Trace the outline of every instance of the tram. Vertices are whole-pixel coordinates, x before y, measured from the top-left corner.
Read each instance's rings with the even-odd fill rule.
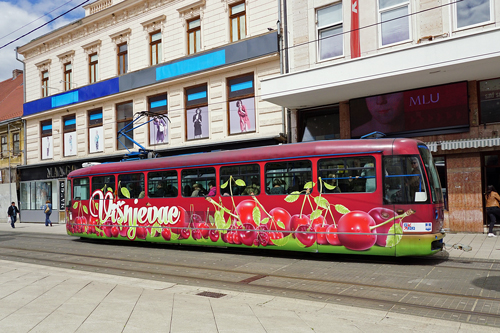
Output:
[[[67,206],[67,234],[79,237],[182,244],[189,245],[253,248],[309,252],[395,256],[420,256],[433,254],[443,249],[443,197],[439,180],[430,151],[423,142],[402,138],[392,139],[391,138],[320,141],[147,159],[94,165],[73,171],[67,176],[72,199]]]

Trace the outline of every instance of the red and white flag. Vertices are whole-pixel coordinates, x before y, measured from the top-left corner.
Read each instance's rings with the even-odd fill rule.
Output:
[[[351,58],[355,58],[360,57],[360,48],[359,25],[359,11],[358,0],[351,0],[351,32],[350,36],[351,36],[350,40],[351,50]]]

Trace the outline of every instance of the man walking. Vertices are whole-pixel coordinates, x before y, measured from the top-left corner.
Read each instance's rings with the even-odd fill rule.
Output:
[[[17,214],[19,214],[19,210],[18,209],[15,205],[15,202],[12,202],[8,209],[8,214],[12,228],[15,228],[15,225]]]

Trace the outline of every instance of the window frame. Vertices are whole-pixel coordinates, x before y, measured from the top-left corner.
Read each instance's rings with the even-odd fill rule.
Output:
[[[339,58],[344,56],[345,49],[344,46],[344,34],[340,34],[342,42],[341,41],[342,50],[341,54],[332,56],[331,57],[321,58],[321,42],[322,40],[320,36],[321,32],[324,31],[341,28],[344,33],[344,23],[343,2],[338,2],[336,3],[330,4],[326,6],[315,9],[316,33],[316,37],[318,41],[316,48],[317,56],[317,61],[320,62],[334,59]],[[321,27],[317,24],[319,23],[318,15],[320,11],[330,7],[339,6],[340,4],[341,21],[335,22]]]
[[[210,138],[210,123],[209,119],[205,119],[206,122],[208,122],[208,134],[200,138],[196,138],[194,134],[192,139],[188,139],[188,132],[187,128],[189,119],[188,121],[187,111],[192,109],[203,108],[207,107],[207,115],[209,114],[208,105],[208,97],[209,93],[208,88],[208,83],[203,83],[198,85],[184,88],[185,122],[185,140],[188,141],[201,140]],[[206,96],[202,98],[196,99],[195,98],[194,102],[189,101],[190,92],[195,93],[193,94],[199,93],[205,91]]]
[[[161,30],[157,30],[155,31],[150,33],[149,36],[149,44],[150,62],[151,66],[153,66],[159,64],[162,60],[162,32]],[[160,38],[154,41],[153,40],[153,36],[155,36],[159,34]],[[155,62],[153,62],[153,54],[156,54],[155,55]],[[156,52],[152,53],[155,48]]]
[[[196,17],[191,19],[186,22],[187,26],[187,54],[189,55],[197,53],[201,51],[201,18],[202,17],[198,16]],[[195,50],[192,51],[190,47],[190,35],[193,34],[194,38],[193,46]],[[199,25],[193,28],[189,28],[189,25],[195,21],[199,21]],[[197,42],[197,33],[198,31],[199,41],[199,49],[196,48],[198,43]]]
[[[226,79],[227,101],[227,130],[229,135],[235,135],[249,133],[255,133],[257,130],[256,121],[257,123],[257,113],[255,99],[255,84],[256,80],[254,72],[251,72],[233,77],[229,77]],[[231,129],[231,103],[240,100],[245,100],[253,97],[253,105],[254,115],[253,119],[254,125],[254,129],[240,132],[236,131],[232,132]],[[242,89],[238,92],[232,91],[231,87],[236,85],[240,83],[248,82],[252,81],[252,88]]]
[[[91,53],[93,54],[89,54],[89,82],[90,84],[95,83],[98,81],[98,69],[99,57],[98,53]],[[95,57],[93,56],[97,56],[97,60],[93,61],[92,62],[92,57]],[[94,78],[94,80],[91,79]]]
[[[72,71],[72,63],[70,62],[63,64],[64,68],[64,80],[63,78],[64,91],[68,91],[72,89],[71,85],[73,84],[72,81],[73,74]],[[69,70],[68,67],[68,66],[70,66]]]
[[[116,186],[119,199],[123,200],[124,199],[130,200],[135,199],[140,199],[145,198],[146,189],[145,188],[146,183],[145,180],[145,174],[142,172],[136,172],[134,173],[128,173],[118,174],[116,180],[117,181]],[[131,178],[125,186],[128,190],[127,184],[132,183],[135,188],[138,184],[143,186],[138,189],[143,191],[136,191],[128,194],[133,194],[128,198],[124,196],[121,189],[124,186],[120,183],[125,179],[123,178]],[[142,192],[144,192],[144,196],[140,197]],[[139,176],[138,179],[134,179],[135,176]]]
[[[128,46],[127,42],[123,42],[125,43],[118,44],[117,47],[117,72],[118,76],[125,74],[128,72]],[[119,50],[124,46],[126,47],[125,51],[124,51]]]
[[[151,96],[147,96],[147,105],[148,111],[160,115],[164,115],[168,117],[168,92],[157,94]],[[153,119],[156,117],[150,117],[148,119],[150,124],[148,127],[148,135],[149,141],[148,139],[150,145],[160,145],[169,143],[168,137],[169,129],[169,121],[166,121],[167,136],[166,141],[160,143],[156,143],[152,142],[151,137],[152,127],[155,126]],[[166,104],[165,106],[152,107],[151,104],[155,102],[154,100],[160,98],[165,98]]]
[[[119,123],[126,123],[132,121],[133,121],[134,117],[133,102],[133,100],[129,100],[131,101],[128,101],[116,104],[116,133],[123,128],[119,129]],[[127,104],[131,104],[132,108],[131,118],[118,119],[119,106],[125,105]],[[128,148],[133,148],[134,144],[133,141],[132,141],[127,138],[125,138],[125,144],[123,147],[119,147],[121,146],[118,140],[118,135],[117,133],[116,142],[116,150],[125,150]],[[133,132],[133,130],[129,132],[127,132],[131,134],[126,134],[132,139],[134,139]],[[132,145],[130,147],[126,145],[128,144],[126,143],[130,141]],[[124,127],[126,126],[125,124]]]
[[[91,137],[90,132],[92,128],[101,127],[103,127],[103,113],[102,108],[97,108],[99,109],[95,109],[89,110],[87,112],[87,118],[88,128],[87,132],[88,140],[88,152],[91,153],[96,153],[103,152],[104,150],[91,152],[90,146],[92,141]],[[97,121],[90,118],[94,115],[99,115],[100,113],[101,117]],[[103,135],[102,134],[102,139],[104,139]]]
[[[13,154],[16,155],[20,154],[20,132],[16,132],[12,134],[13,148]]]
[[[3,158],[9,155],[7,153],[8,151],[8,136],[6,135],[1,135],[0,138],[1,149],[0,153],[2,158]]]
[[[261,166],[257,163],[253,163],[249,164],[242,164],[221,166],[219,169],[219,184],[221,196],[224,196],[226,193],[233,196],[248,196],[253,195],[257,196],[262,193],[261,188]],[[249,172],[245,173],[242,173],[241,168],[250,167],[254,167],[257,166],[257,173],[253,173]],[[225,170],[231,168],[238,168],[238,173],[234,174],[226,175]],[[236,185],[236,180],[240,180],[238,179],[245,181],[245,188],[242,190],[240,186]],[[244,180],[243,178],[258,181],[258,185]],[[232,175],[234,183],[229,184],[229,180]],[[222,185],[227,182],[228,182],[225,188],[222,188]],[[238,186],[236,191],[234,186]],[[254,190],[253,194],[249,193]]]
[[[40,134],[41,139],[40,144],[40,152],[41,154],[40,159],[43,160],[43,154],[42,150],[43,146],[43,138],[48,137],[52,137],[53,128],[52,127],[52,123],[53,125],[52,119],[48,119],[50,120],[46,120],[40,121],[40,130],[41,136]],[[50,130],[43,130],[43,127],[50,125]],[[53,145],[53,141],[48,140],[50,141]],[[47,157],[46,159],[51,159]],[[52,153],[52,157],[53,159],[53,155]],[[49,149],[51,149],[50,146]],[[53,149],[52,152],[53,154]]]
[[[267,195],[288,195],[294,192],[299,192],[299,194],[304,195],[306,194],[306,190],[304,189],[304,185],[310,182],[313,182],[314,176],[314,167],[316,163],[309,159],[298,159],[296,160],[271,161],[265,162],[264,169],[264,186],[266,187],[265,191]],[[303,184],[297,184],[297,188],[293,188],[294,185],[290,184],[288,180],[290,178],[299,177],[303,177],[302,174],[308,171],[293,171],[296,169],[290,166],[298,162],[308,162],[309,164],[310,179],[304,179]],[[284,185],[283,193],[276,194],[271,192],[277,178],[281,180],[280,186]],[[285,164],[287,168],[281,169],[271,169],[274,170],[285,170],[280,172],[268,172],[268,166],[273,165],[274,164],[276,165],[281,164]],[[309,190],[313,192],[313,187]]]
[[[41,80],[41,94],[42,98],[50,96],[49,95],[48,91],[49,87],[49,71],[47,70],[41,72],[42,79]]]
[[[233,4],[231,4],[229,8],[229,14],[230,12],[229,19],[230,41],[231,42],[235,42],[243,39],[246,38],[247,34],[247,30],[246,25],[247,22],[246,17],[246,5],[245,1],[244,1]],[[231,14],[234,7],[241,5],[242,3],[244,6],[244,10],[235,14]],[[236,20],[238,29],[237,28],[238,34],[238,35],[236,39],[234,38],[233,33],[233,21]],[[240,20],[242,16],[244,17],[244,21],[243,25],[244,31],[245,36],[241,37],[241,31],[242,29],[241,24],[241,20]]]
[[[494,5],[494,1],[492,0],[488,0],[489,2],[489,20],[469,25],[468,26],[458,27],[458,7],[459,3],[456,2],[453,7],[453,27],[454,31],[462,31],[464,30],[487,25],[494,23],[495,10]]]
[[[179,174],[177,170],[158,170],[160,171],[148,172],[147,177],[147,198],[175,198],[179,197]],[[167,186],[172,186],[175,184],[176,189],[176,193],[172,192],[173,195],[168,195],[168,192],[164,192],[163,196],[156,196],[153,194],[157,191],[152,192],[151,189],[156,189],[159,182],[162,182],[165,187],[164,191],[169,187]],[[169,175],[169,177],[173,177],[171,176],[175,174],[175,181],[171,181],[164,175]],[[162,175],[160,180],[155,179],[151,179],[156,173],[158,176]],[[150,185],[154,185],[151,188]]]
[[[412,40],[412,36],[411,5],[411,0],[402,0],[401,3],[390,6],[380,10],[380,0],[377,0],[377,11],[379,26],[378,32],[379,38],[379,47],[382,48],[388,47],[408,42]],[[402,8],[407,7],[407,14],[406,18],[408,19],[408,38],[403,40],[398,41],[387,44],[383,44],[383,37],[382,30],[383,26],[382,19],[382,15],[398,9]],[[392,19],[388,22],[395,21],[395,19]]]
[[[181,193],[182,197],[191,197],[193,187],[192,186],[196,183],[201,185],[205,193],[197,196],[199,197],[203,197],[207,195],[209,190],[208,185],[209,182],[212,181],[217,185],[218,173],[217,168],[210,166],[206,166],[208,167],[190,168],[182,169],[180,178],[181,182]],[[204,175],[211,175],[211,173],[200,173],[200,170],[209,170],[209,169],[213,170],[213,178],[201,177]],[[185,196],[184,186],[189,185],[191,189],[189,196]],[[189,177],[192,180],[187,180],[185,184],[186,177],[191,175],[192,171],[197,171],[196,176],[198,177]],[[192,183],[187,185],[187,182]]]

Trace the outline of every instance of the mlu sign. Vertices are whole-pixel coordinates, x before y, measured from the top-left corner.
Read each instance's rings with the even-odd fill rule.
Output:
[[[76,170],[78,166],[74,165],[66,165],[64,166],[54,166],[48,167],[46,168],[47,172],[47,174],[46,178],[48,179],[53,178],[61,178],[65,177],[72,171]]]

